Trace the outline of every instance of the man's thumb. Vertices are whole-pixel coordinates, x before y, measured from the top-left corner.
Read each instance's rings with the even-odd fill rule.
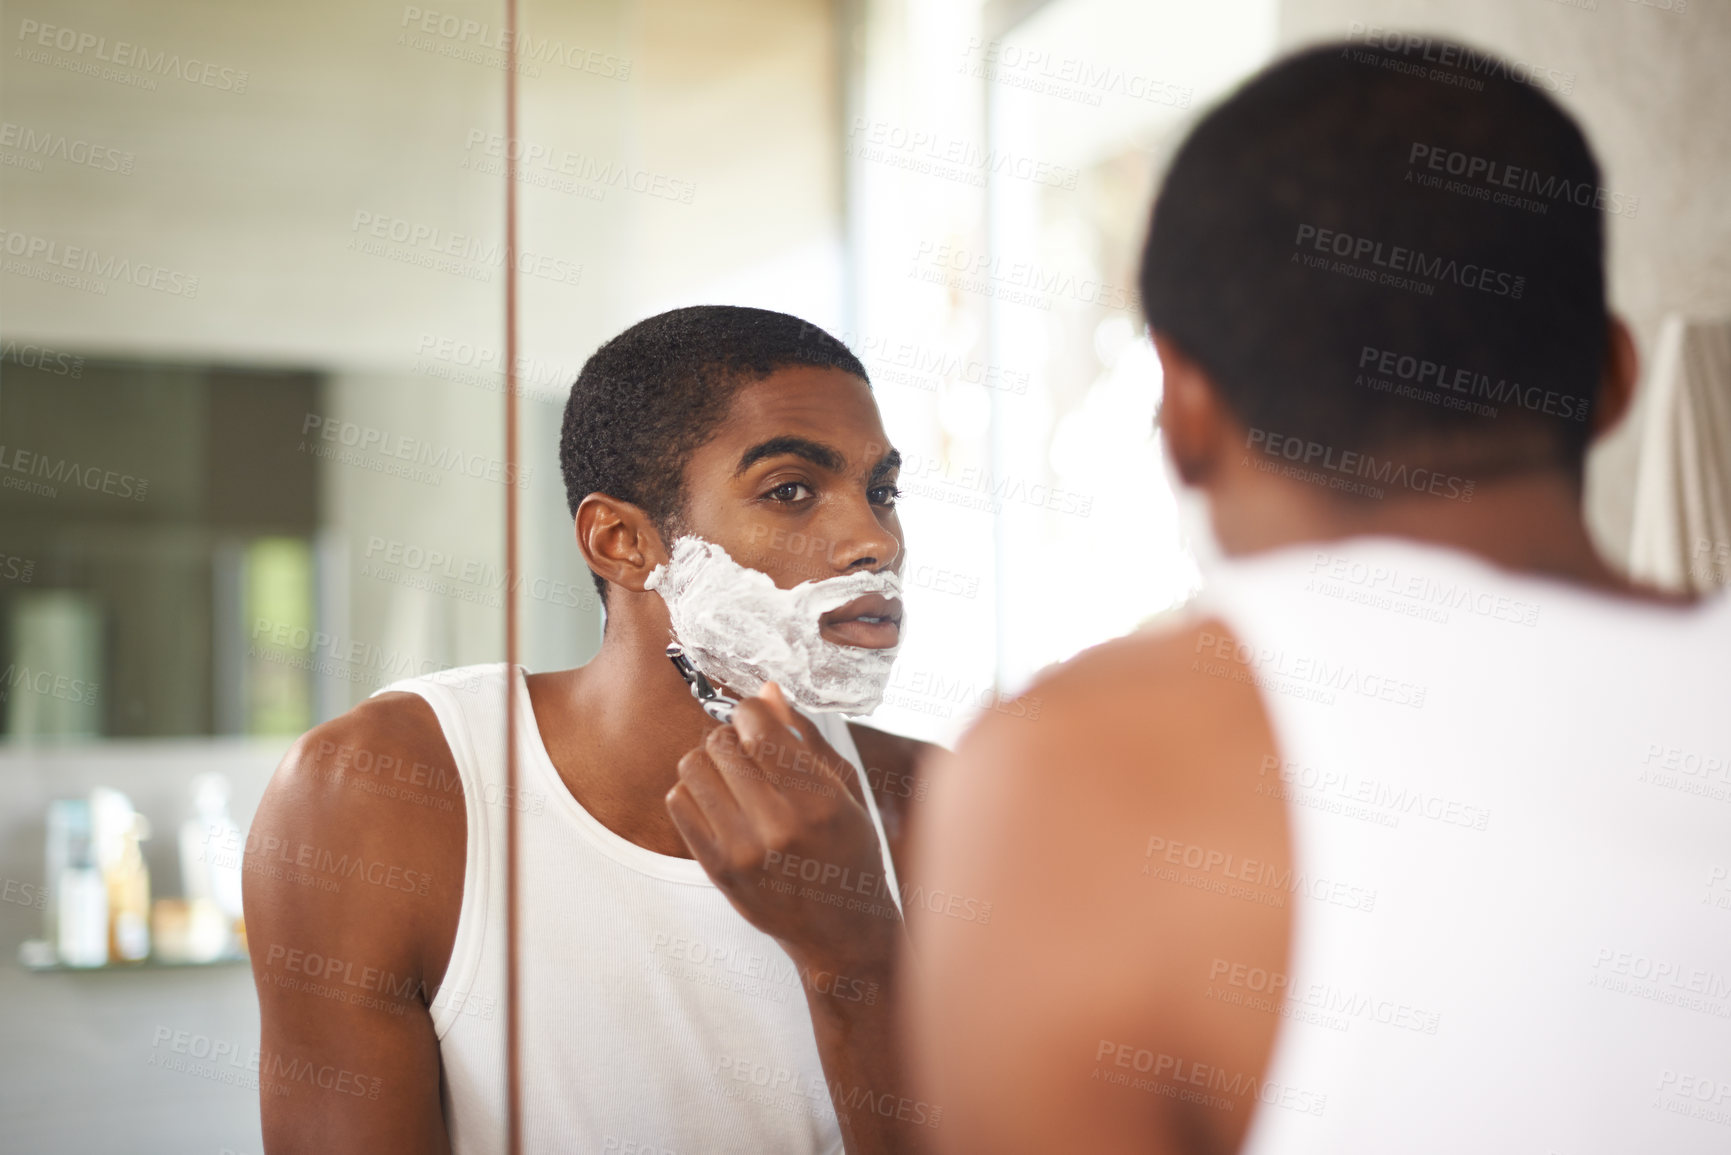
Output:
[[[800,733],[793,710],[776,682],[770,681],[765,684],[756,696],[766,703],[772,714],[798,736],[804,737]]]

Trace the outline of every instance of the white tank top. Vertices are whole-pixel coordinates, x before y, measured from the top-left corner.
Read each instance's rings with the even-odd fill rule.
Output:
[[[558,1152],[672,1155],[840,1152],[842,1145],[799,976],[785,951],[736,912],[695,861],[650,852],[607,829],[567,789],[548,758],[520,669],[514,681],[519,732],[519,953],[523,1143],[529,1155]],[[467,817],[467,854],[461,912],[448,968],[431,1008],[442,1060],[444,1112],[455,1155],[494,1155],[505,1150],[504,948],[505,856],[504,669],[500,664],[445,671],[386,687],[423,696],[437,714],[462,784]],[[899,892],[875,800],[862,772],[861,784],[884,854],[885,877],[875,900],[899,905]],[[825,738],[859,770],[859,755],[840,716],[814,717]],[[834,996],[863,1002],[883,997],[874,985],[849,977],[836,980]]]
[[[1285,799],[1294,841],[1293,877],[1251,880],[1294,914],[1294,941],[1287,974],[1277,977],[1224,958],[1211,962],[1208,996],[1281,1019],[1271,1065],[1259,1095],[1245,1155],[1507,1152],[1511,1153],[1731,1152],[1731,598],[1682,609],[1634,603],[1496,569],[1463,553],[1371,537],[1276,552],[1219,568],[1204,604],[1235,631],[1243,648],[1201,647],[1198,672],[1256,682],[1282,754],[1256,785]]]

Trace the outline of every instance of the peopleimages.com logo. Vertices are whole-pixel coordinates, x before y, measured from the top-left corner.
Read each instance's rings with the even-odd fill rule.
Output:
[[[85,291],[106,295],[108,283],[124,283],[189,299],[198,296],[199,276],[80,245],[69,244],[57,239],[0,227],[0,249],[8,256],[53,267],[32,270],[30,266],[17,262],[8,262],[7,272],[48,280],[57,279]]]
[[[1541,214],[1548,212],[1549,202],[1563,201],[1578,207],[1588,207],[1614,215],[1636,216],[1640,198],[1628,194],[1614,193],[1585,181],[1571,181],[1553,174],[1546,175],[1532,169],[1438,145],[1414,141],[1408,154],[1409,180],[1426,175],[1414,171],[1419,165],[1433,173],[1462,179],[1452,183],[1471,187],[1455,188],[1439,184],[1433,186]]]
[[[149,480],[96,465],[86,465],[63,458],[55,458],[38,452],[0,443],[0,486],[17,489],[48,497],[57,497],[60,485],[70,485],[84,490],[136,501],[144,501],[149,489]]]
[[[195,85],[244,94],[250,73],[166,50],[155,50],[123,40],[110,41],[107,37],[68,27],[44,24],[32,19],[22,19],[17,38],[24,45],[14,53],[27,59],[151,90],[156,87],[153,77],[174,78]],[[55,59],[42,49],[54,49],[72,56]],[[126,74],[101,65],[110,65],[134,71]]]
[[[1370,280],[1431,294],[1437,281],[1517,300],[1523,296],[1526,278],[1479,264],[1425,253],[1405,246],[1301,222],[1295,235],[1293,260],[1298,263],[1301,251],[1307,249],[1356,264],[1333,269]],[[1355,265],[1366,260],[1374,269]],[[1375,269],[1387,270],[1380,276]]]
[[[1491,376],[1473,368],[1438,362],[1416,355],[1364,345],[1359,352],[1358,369],[1369,370],[1418,389],[1418,399],[1428,399],[1432,393],[1443,395],[1454,394],[1500,405],[1515,405],[1533,412],[1579,422],[1586,421],[1591,404],[1586,398]],[[1469,408],[1484,413],[1487,407],[1475,402],[1472,406],[1448,404],[1452,408]],[[1495,408],[1488,410],[1488,415],[1495,416]]]

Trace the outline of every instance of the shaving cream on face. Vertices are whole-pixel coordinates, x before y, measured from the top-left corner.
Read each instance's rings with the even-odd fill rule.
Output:
[[[768,681],[776,681],[791,702],[809,712],[869,713],[880,704],[898,648],[875,649],[837,644],[820,636],[819,617],[868,593],[897,599],[902,588],[896,574],[859,572],[780,589],[766,573],[739,565],[721,546],[691,535],[675,540],[670,561],[653,569],[644,586],[659,593],[668,607],[673,636],[699,671],[742,697],[756,694]]]

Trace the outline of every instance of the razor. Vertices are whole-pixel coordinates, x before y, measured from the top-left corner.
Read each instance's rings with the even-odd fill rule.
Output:
[[[690,688],[691,693],[708,716],[724,725],[730,723],[733,713],[739,704],[737,700],[720,692],[710,680],[692,664],[677,642],[668,644],[665,653]]]

